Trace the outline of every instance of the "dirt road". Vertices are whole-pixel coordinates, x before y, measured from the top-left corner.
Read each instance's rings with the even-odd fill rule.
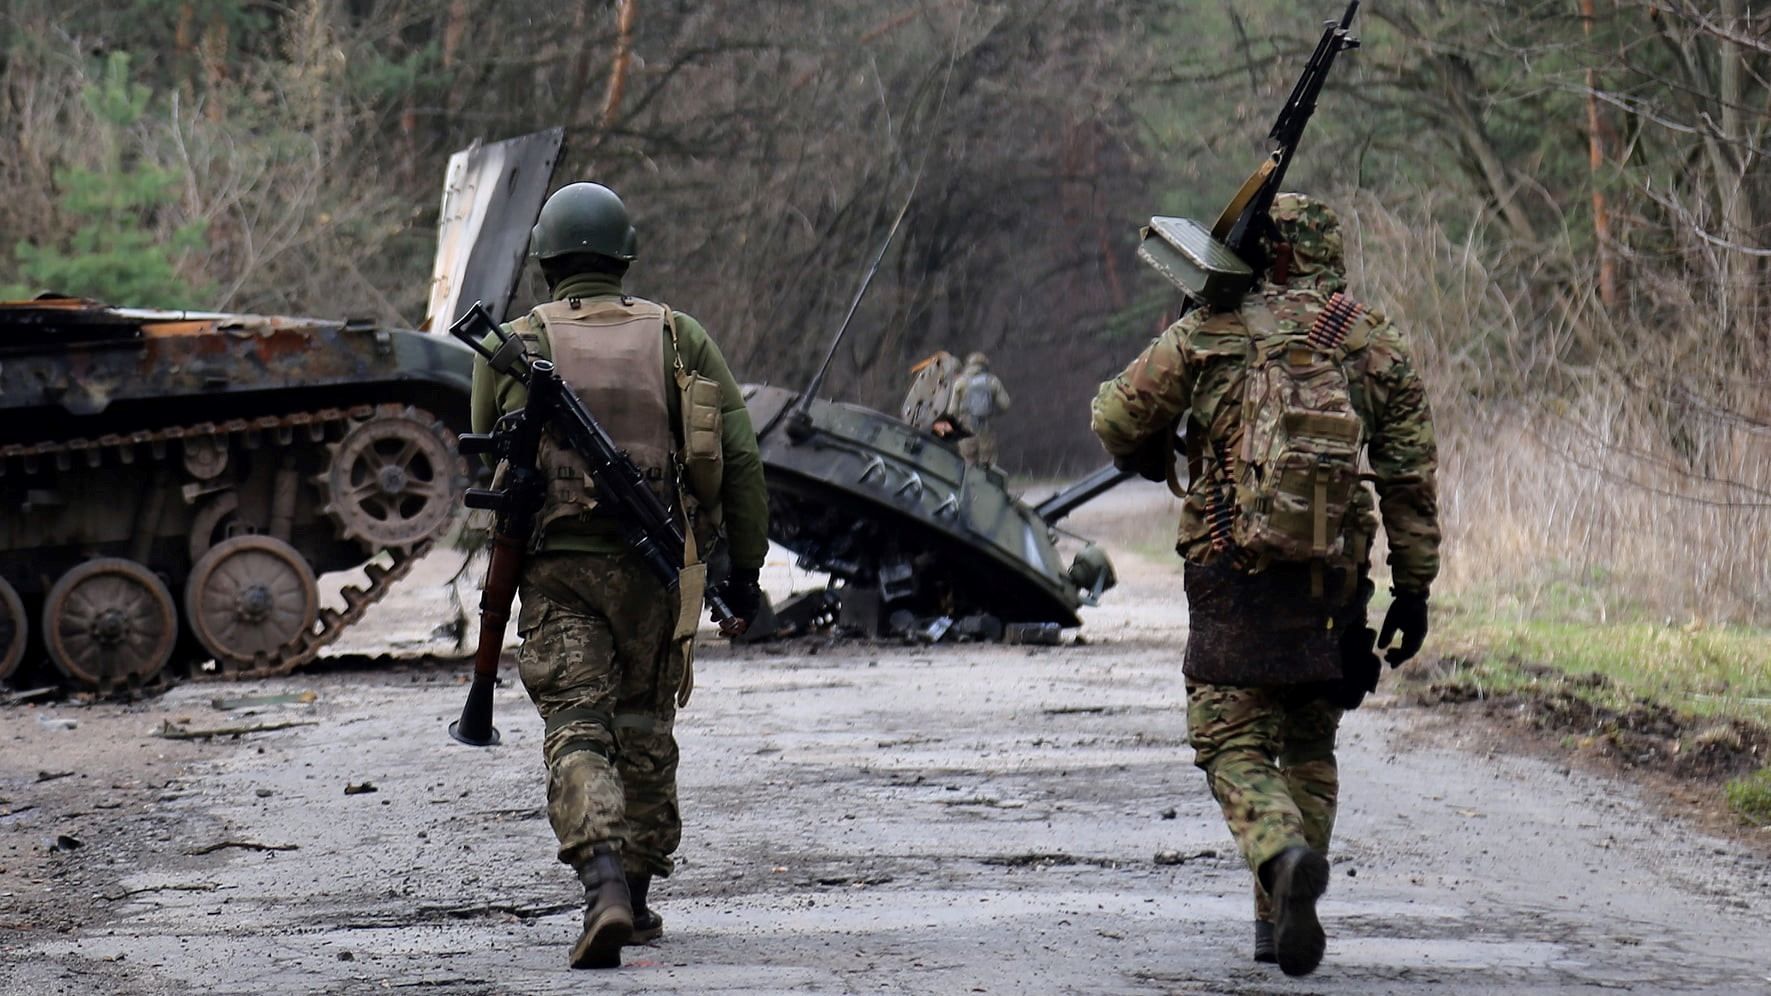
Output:
[[[1248,960],[1249,885],[1185,743],[1177,578],[1168,568],[1124,563],[1125,585],[1089,616],[1084,646],[916,649],[851,643],[703,653],[698,691],[681,724],[686,842],[678,874],[654,891],[667,923],[664,942],[632,951],[625,969],[592,977],[563,969],[581,894],[552,856],[539,763],[540,724],[515,686],[498,696],[504,747],[476,752],[443,735],[462,698],[453,668],[349,668],[256,686],[184,685],[160,700],[136,706],[11,708],[0,719],[0,992],[31,994],[565,993],[597,990],[658,993],[1352,993],[1771,992],[1771,869],[1763,857],[1665,821],[1622,786],[1532,759],[1487,752],[1488,735],[1466,737],[1433,712],[1375,707],[1351,715],[1343,732],[1345,800],[1325,914],[1331,942],[1322,972],[1297,983]],[[176,742],[147,736],[168,719],[191,728],[286,721],[315,723],[231,740]],[[317,701],[222,712],[212,697],[314,691]],[[80,841],[77,850],[46,850],[58,833]],[[383,626],[427,630],[403,611]]]

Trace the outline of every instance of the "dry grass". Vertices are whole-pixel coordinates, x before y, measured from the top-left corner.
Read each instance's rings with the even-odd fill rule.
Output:
[[[1354,288],[1386,307],[1411,335],[1416,361],[1432,395],[1440,444],[1440,484],[1445,542],[1442,590],[1483,597],[1497,611],[1522,621],[1552,608],[1592,622],[1649,621],[1697,626],[1771,624],[1771,427],[1761,384],[1741,375],[1736,359],[1706,350],[1704,315],[1686,315],[1683,328],[1622,328],[1573,300],[1547,314],[1525,315],[1524,292],[1510,293],[1477,249],[1480,233],[1456,243],[1431,223],[1411,223],[1369,201],[1359,201],[1349,239]]]

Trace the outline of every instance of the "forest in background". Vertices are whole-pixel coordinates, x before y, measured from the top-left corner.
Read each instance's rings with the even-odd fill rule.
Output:
[[[637,215],[642,251],[631,285],[705,320],[743,378],[797,385],[814,367],[870,255],[916,179],[916,199],[828,384],[837,394],[893,411],[914,361],[936,349],[988,351],[1019,401],[1003,444],[1008,469],[1045,475],[1081,470],[1100,460],[1083,415],[1092,392],[1177,311],[1176,293],[1134,258],[1138,225],[1157,212],[1212,217],[1263,152],[1262,138],[1335,2],[1284,0],[907,0],[859,5],[749,0],[602,0],[476,4],[461,0],[10,0],[0,31],[0,284],[14,295],[48,288],[129,303],[422,321],[444,160],[457,147],[562,124],[569,138],[557,179],[597,178],[619,189]],[[1766,623],[1771,611],[1771,417],[1766,332],[1771,183],[1762,159],[1771,125],[1771,15],[1734,0],[1369,0],[1360,14],[1361,49],[1339,63],[1290,184],[1329,197],[1347,216],[1356,290],[1409,330],[1433,394],[1443,448],[1448,580],[1531,610],[1553,599],[1595,616]]]

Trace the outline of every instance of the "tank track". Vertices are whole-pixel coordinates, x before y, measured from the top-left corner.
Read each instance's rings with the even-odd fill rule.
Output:
[[[155,430],[44,442],[0,446],[0,476],[5,476],[9,462],[19,460],[30,473],[45,459],[66,470],[76,458],[96,469],[108,453],[124,464],[133,464],[145,446],[152,460],[175,459],[171,444],[187,439],[244,436],[251,447],[268,435],[282,445],[291,442],[298,431],[313,443],[322,443],[335,432],[340,435],[355,423],[370,419],[383,409],[407,410],[408,405],[325,408],[309,412],[202,423]],[[340,591],[346,603],[345,610],[321,609],[318,627],[285,645],[276,657],[261,667],[218,666],[214,671],[193,670],[192,677],[198,680],[249,680],[287,675],[314,659],[320,649],[333,642],[371,606],[385,596],[391,585],[409,573],[414,563],[432,548],[434,540],[426,539],[406,549],[385,548],[393,563],[385,567],[372,561],[379,551],[369,552],[364,569],[371,584],[365,589],[350,585]],[[328,513],[342,529],[335,513]]]

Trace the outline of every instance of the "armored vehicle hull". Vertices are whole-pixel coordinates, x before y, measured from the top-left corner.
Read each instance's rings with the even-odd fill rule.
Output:
[[[771,538],[797,555],[803,568],[829,573],[845,584],[845,615],[856,597],[874,604],[861,614],[880,619],[900,609],[917,616],[992,615],[1004,623],[1054,623],[1066,627],[1079,625],[1078,609],[1111,584],[1111,568],[1095,548],[1067,567],[1058,551],[1053,526],[1011,495],[996,469],[968,465],[951,444],[894,418],[860,406],[819,399],[802,406],[799,395],[776,387],[745,387],[749,411],[758,436],[770,494]]]
[[[454,443],[466,417],[472,353],[446,338],[358,323],[295,318],[121,309],[71,298],[0,304],[0,680],[46,659],[75,687],[103,690],[147,684],[174,668],[213,658],[215,672],[231,677],[283,674],[310,660],[398,578],[452,520],[468,474]],[[315,575],[366,564],[370,586],[344,589],[344,611],[320,609]]]

